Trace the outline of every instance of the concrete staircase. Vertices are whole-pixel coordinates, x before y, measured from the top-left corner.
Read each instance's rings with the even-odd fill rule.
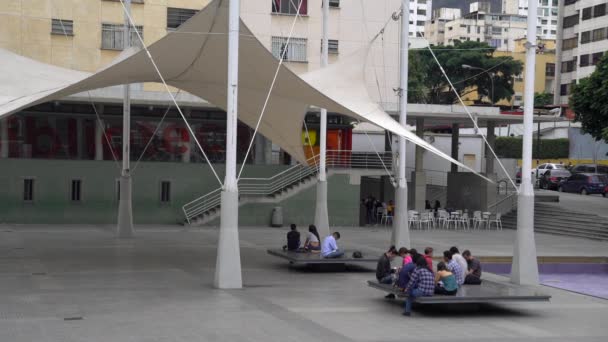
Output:
[[[565,208],[561,205],[557,203],[549,203],[537,202],[535,205],[535,232],[576,237],[600,240],[608,240],[608,218],[592,214],[579,212]],[[517,210],[507,214],[502,217],[503,228],[508,229],[516,229],[517,223]]]

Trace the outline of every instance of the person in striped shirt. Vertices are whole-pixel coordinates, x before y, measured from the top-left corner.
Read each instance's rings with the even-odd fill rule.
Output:
[[[412,304],[415,298],[425,296],[432,296],[434,292],[435,286],[434,276],[432,271],[428,269],[428,266],[425,258],[418,258],[416,261],[416,269],[413,271],[408,284],[404,291],[408,295],[405,304],[403,315],[410,316]]]

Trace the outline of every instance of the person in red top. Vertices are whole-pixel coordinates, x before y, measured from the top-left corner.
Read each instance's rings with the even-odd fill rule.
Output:
[[[424,257],[427,263],[429,270],[431,270],[432,273],[433,271],[433,263],[432,259],[433,255],[433,248],[431,247],[426,247],[424,251]]]

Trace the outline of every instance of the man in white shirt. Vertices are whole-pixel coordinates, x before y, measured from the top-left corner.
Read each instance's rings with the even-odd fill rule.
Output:
[[[325,258],[338,258],[345,254],[338,249],[337,242],[340,238],[340,232],[334,232],[323,240],[321,251],[321,256]]]
[[[459,250],[456,246],[452,246],[449,251],[452,253],[452,259],[458,263],[460,267],[462,274],[462,278],[460,279],[465,279],[468,268],[468,264],[465,258],[460,254]]]

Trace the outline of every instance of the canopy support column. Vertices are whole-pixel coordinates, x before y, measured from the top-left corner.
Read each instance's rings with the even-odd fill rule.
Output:
[[[399,137],[398,162],[397,187],[395,193],[395,200],[396,204],[395,213],[395,219],[393,225],[392,242],[397,248],[404,247],[410,248],[411,246],[408,217],[408,194],[406,174],[406,141],[404,137]],[[400,116],[399,121],[402,126],[406,128],[408,88],[408,61],[409,39],[409,0],[402,0],[401,23],[400,52],[400,89],[399,93],[400,99]]]
[[[533,122],[535,73],[537,21],[537,15],[532,15],[527,17],[527,32],[524,101],[524,128],[522,148],[522,166],[520,191],[518,197],[517,228],[511,271],[511,283],[523,285],[539,285],[539,279],[534,230],[534,193],[531,176],[532,160]],[[529,1],[529,13],[537,13],[538,1]]]
[[[242,277],[238,225],[238,188],[236,174],[237,170],[236,159],[238,110],[238,80],[239,58],[239,34],[240,0],[229,0],[229,10],[228,61],[226,127],[226,172],[224,184],[221,194],[221,204],[220,227],[216,263],[214,286],[220,289],[235,289],[242,288]]]
[[[329,226],[327,199],[327,178],[326,174],[327,144],[327,110],[323,108],[320,114],[320,144],[319,167],[319,175],[316,190],[315,216],[314,221],[319,233],[323,237],[329,235],[330,231]],[[329,0],[323,0],[322,5],[322,25],[322,33],[321,69],[328,65],[328,32],[329,10]]]
[[[415,170],[413,182],[414,184],[414,195],[415,207],[416,211],[421,212],[425,211],[425,204],[427,192],[426,175],[424,171],[424,149],[416,144],[415,151]],[[422,139],[424,138],[424,118],[416,118],[416,135]]]
[[[132,181],[130,173],[130,85],[125,83],[124,88],[123,115],[122,159],[122,166],[120,182],[120,193],[118,217],[117,229],[116,233],[119,238],[131,238],[133,234],[132,194]],[[125,51],[130,45],[130,25],[127,12],[124,16],[125,23],[123,35],[123,41]],[[131,0],[124,1],[126,11],[130,11]]]
[[[8,117],[4,118],[5,119],[0,120],[0,158],[8,158],[9,154],[9,148],[8,143],[9,145],[8,132]]]

